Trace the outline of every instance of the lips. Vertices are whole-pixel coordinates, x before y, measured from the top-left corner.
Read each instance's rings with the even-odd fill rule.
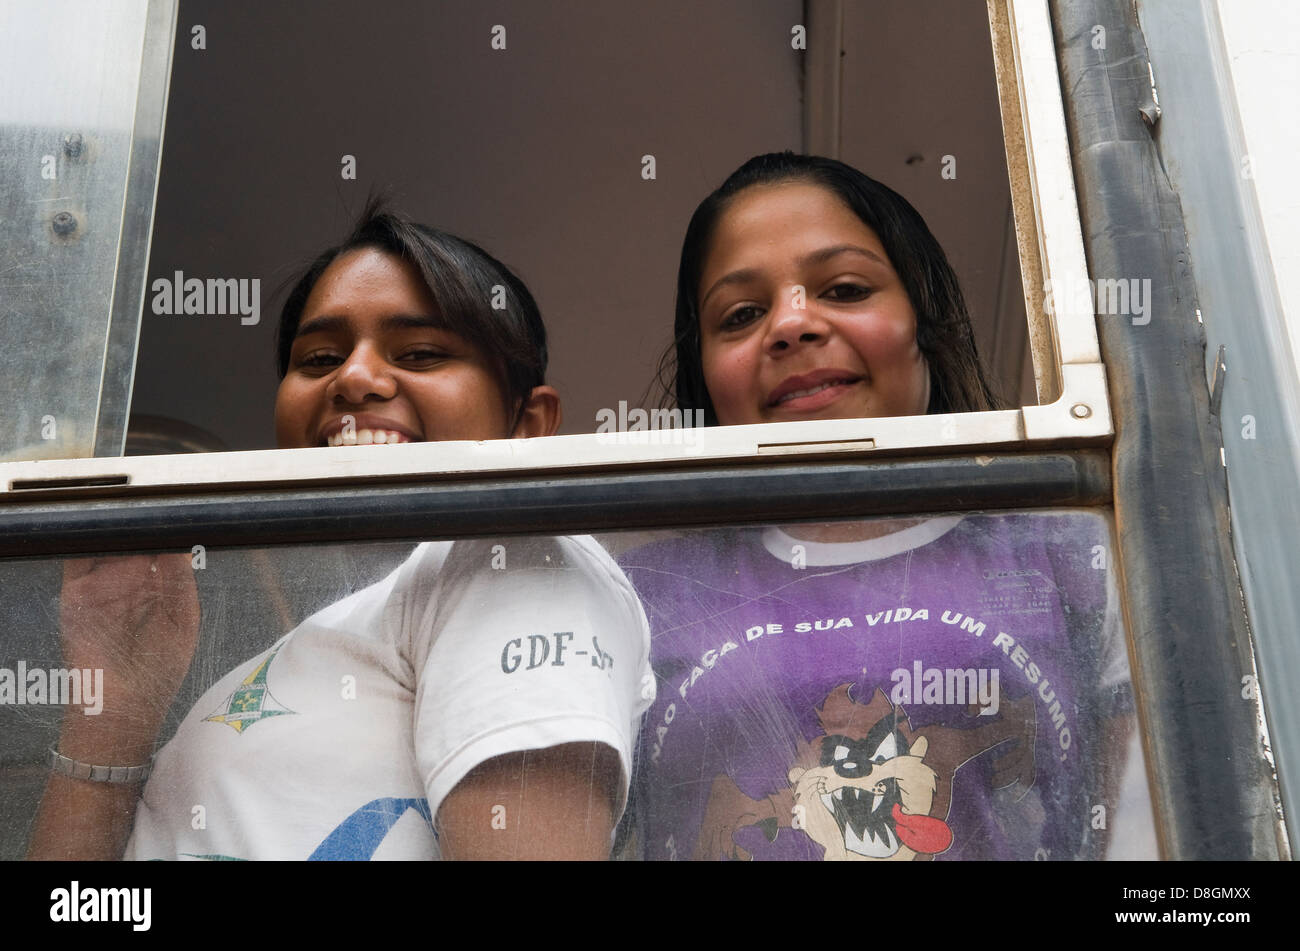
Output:
[[[823,369],[811,373],[788,377],[768,395],[768,408],[780,407],[799,408],[807,404],[827,402],[833,399],[837,394],[833,392],[836,388],[855,385],[865,379],[862,375],[841,369]]]

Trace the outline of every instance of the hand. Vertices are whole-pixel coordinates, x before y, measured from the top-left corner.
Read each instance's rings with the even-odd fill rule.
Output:
[[[80,707],[67,708],[59,750],[71,758],[113,765],[133,765],[147,760],[165,716],[189,668],[197,643],[199,616],[197,587],[188,552],[153,556],[141,555],[78,559],[65,562],[60,614],[64,662],[68,667],[103,670],[103,709],[99,715],[86,716]]]

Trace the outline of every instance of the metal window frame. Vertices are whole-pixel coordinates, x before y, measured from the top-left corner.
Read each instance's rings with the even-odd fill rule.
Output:
[[[1279,726],[1271,742],[1285,805],[1293,816],[1300,808],[1300,734],[1286,732],[1286,725],[1300,723],[1300,695],[1290,686],[1300,679],[1300,646],[1293,633],[1300,602],[1295,580],[1295,539],[1300,533],[1300,387],[1289,354],[1283,311],[1253,183],[1240,174],[1246,146],[1217,5],[1211,0],[1192,3],[1144,0],[1137,6],[1167,114],[1160,124],[1160,147],[1172,182],[1183,197],[1189,248],[1194,258],[1209,355],[1226,350],[1212,376],[1220,392],[1224,451],[1231,504],[1232,540],[1260,660],[1259,676],[1271,721]],[[1249,415],[1260,416],[1261,439],[1241,439],[1239,427]],[[1293,851],[1300,842],[1293,827],[1290,844]]]
[[[1289,843],[1257,679],[1254,644],[1233,551],[1218,404],[1205,388],[1206,342],[1182,202],[1160,150],[1160,119],[1147,44],[1133,0],[1051,0],[1062,87],[1070,90],[1067,119],[1089,260],[1097,273],[1149,277],[1151,320],[1141,327],[1110,319],[1099,324],[1116,411],[1116,438],[1111,454],[1124,612],[1162,852],[1170,859],[1273,859],[1289,857]],[[1100,26],[1106,41],[1098,47],[1088,42]],[[1189,62],[1206,71],[1208,57],[1189,57]],[[1178,106],[1184,110],[1203,108],[1195,98]],[[1212,276],[1216,264],[1202,262]]]

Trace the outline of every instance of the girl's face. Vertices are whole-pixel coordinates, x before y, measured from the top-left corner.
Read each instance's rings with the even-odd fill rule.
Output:
[[[445,440],[481,440],[509,437],[511,416],[496,375],[482,353],[458,335],[440,327],[437,309],[414,266],[378,249],[362,248],[340,255],[319,277],[305,305],[292,348],[288,370],[278,389],[275,414],[277,441],[281,448]]]
[[[929,369],[916,341],[916,319],[911,302],[878,237],[830,190],[808,182],[753,186],[735,196],[719,219],[703,266],[698,298],[704,379],[720,425],[816,419],[924,415],[929,401]]]

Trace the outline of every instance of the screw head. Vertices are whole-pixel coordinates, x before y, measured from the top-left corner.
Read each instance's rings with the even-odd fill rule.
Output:
[[[74,215],[68,212],[58,212],[52,220],[52,226],[55,233],[59,235],[68,235],[76,231],[78,224],[77,220]]]
[[[1092,412],[1090,407],[1082,403],[1078,403],[1071,407],[1071,415],[1079,419],[1090,417]]]
[[[83,150],[84,142],[81,133],[70,133],[64,137],[63,144],[64,153],[70,158],[76,158],[80,156]]]

